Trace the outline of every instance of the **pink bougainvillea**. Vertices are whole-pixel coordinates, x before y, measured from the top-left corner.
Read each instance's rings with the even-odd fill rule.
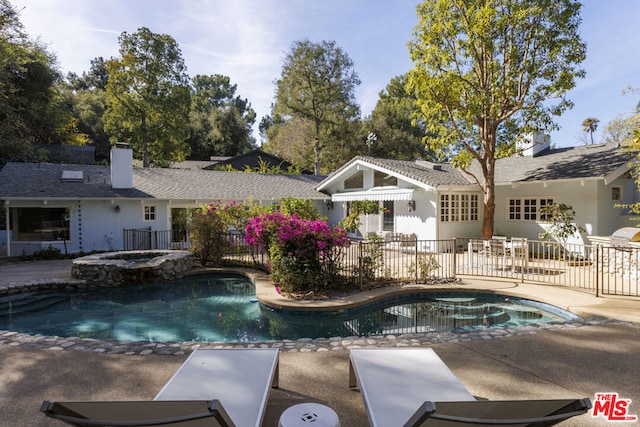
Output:
[[[274,212],[257,216],[250,221],[246,228],[246,240],[249,245],[256,246],[268,251],[271,259],[271,277],[285,288],[295,288],[304,287],[317,288],[319,282],[326,283],[328,277],[335,273],[335,254],[341,248],[350,245],[344,230],[340,228],[331,228],[325,220],[312,220],[301,218],[296,215],[288,215],[278,212]]]

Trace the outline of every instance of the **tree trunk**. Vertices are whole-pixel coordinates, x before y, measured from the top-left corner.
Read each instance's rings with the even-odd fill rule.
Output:
[[[484,182],[484,186],[483,190],[484,194],[484,207],[482,229],[482,234],[484,239],[490,239],[493,235],[495,211],[495,168],[496,124],[490,124],[485,121],[485,125],[482,130],[482,137],[485,156],[483,168]]]
[[[482,234],[484,239],[489,239],[493,236],[493,232],[495,211],[495,194],[493,186],[489,187],[490,186],[485,185],[484,204],[484,208],[482,228]]]
[[[142,116],[141,125],[142,140],[143,158],[143,167],[145,168],[149,167],[149,154],[147,136],[147,131],[146,116],[143,112]]]
[[[317,118],[315,121],[315,130],[314,153],[314,174],[318,177],[320,174],[320,154],[321,150],[320,139],[320,128],[321,122]]]
[[[319,143],[316,139],[314,146],[314,175],[319,176],[320,174],[320,152]]]

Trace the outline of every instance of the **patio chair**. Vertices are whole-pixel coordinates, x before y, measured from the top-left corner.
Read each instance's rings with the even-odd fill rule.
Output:
[[[510,401],[477,401],[471,393],[450,370],[431,348],[363,348],[350,350],[350,367],[349,386],[353,388],[359,385],[371,426],[387,427],[445,425],[457,425],[451,422],[464,423],[479,422],[471,418],[484,418],[484,425],[530,425],[529,418],[538,418],[552,414],[559,414],[562,408],[568,408],[569,414],[562,419],[587,411],[582,409],[581,403],[575,404],[570,401],[528,401],[517,403]],[[521,423],[499,422],[498,418],[508,418],[513,414],[528,419]],[[560,421],[555,418],[550,418],[536,425],[551,425]],[[588,399],[579,401],[587,405]]]
[[[488,246],[489,258],[493,261],[491,265],[490,263],[490,268],[495,269],[493,270],[503,269],[506,267],[507,253],[505,245],[507,240],[503,239],[492,239],[488,241]]]
[[[236,426],[218,400],[211,401],[117,401],[43,402],[40,410],[50,417],[78,427],[99,426],[160,426],[165,425],[185,427],[231,427]]]
[[[467,263],[469,268],[473,268],[475,264],[479,267],[483,266],[489,254],[488,242],[486,240],[478,239],[469,239],[468,246],[468,251],[467,253],[468,259]]]
[[[449,402],[424,402],[412,417],[402,427],[428,427],[442,425],[450,426],[487,425],[498,426],[502,425],[517,426],[551,426],[573,417],[584,414],[592,407],[590,399],[527,400],[499,401]]]
[[[279,366],[278,349],[256,348],[200,348],[193,351],[172,377],[149,404],[155,408],[159,408],[166,404],[172,407],[174,401],[217,401],[217,410],[224,404],[224,411],[235,426],[242,427],[259,427],[262,423],[270,389],[278,387]],[[105,407],[110,403],[128,403],[126,402],[105,402]],[[80,425],[97,425],[85,423]],[[183,424],[190,426],[199,424]]]
[[[528,270],[528,243],[526,238],[512,238],[507,246],[508,254],[511,258],[512,270],[515,274],[516,265],[517,263],[525,274]]]

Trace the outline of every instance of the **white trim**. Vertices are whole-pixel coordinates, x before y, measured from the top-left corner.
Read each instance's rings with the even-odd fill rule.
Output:
[[[408,201],[413,199],[414,189],[387,189],[376,188],[364,191],[357,191],[332,194],[332,202],[358,201],[363,200],[386,201]]]
[[[615,170],[606,175],[605,174],[604,181],[605,185],[609,185],[610,184],[618,178],[622,176],[626,173],[631,169],[628,164],[624,164],[626,165],[622,165]]]
[[[436,189],[431,185],[427,184],[396,171],[370,163],[361,159],[359,159],[354,161],[354,163],[346,167],[339,172],[331,174],[316,187],[316,191],[322,191],[326,189],[336,182],[338,183],[344,180],[344,176],[349,176],[350,171],[369,170],[373,170],[389,174],[398,178],[399,179],[424,190]]]

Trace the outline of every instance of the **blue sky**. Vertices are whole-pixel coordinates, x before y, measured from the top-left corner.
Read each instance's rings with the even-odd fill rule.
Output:
[[[9,0],[20,12],[20,19],[29,35],[40,40],[57,56],[60,68],[66,74],[69,70],[79,74],[89,69],[91,59],[99,56],[109,58],[118,54],[118,37],[123,31],[132,32],[145,25],[153,32],[170,34],[179,43],[190,77],[199,74],[226,74],[238,88],[237,94],[249,100],[260,118],[269,113],[275,90],[274,82],[280,74],[283,56],[293,41],[305,38],[315,41],[334,40],[352,59],[362,82],[355,94],[364,115],[370,114],[380,93],[393,77],[412,69],[407,46],[417,21],[415,9],[418,0],[99,0]],[[631,113],[640,98],[640,94],[622,95],[626,87],[640,88],[640,33],[636,28],[640,7],[640,0],[585,0],[582,12],[582,36],[588,46],[587,60],[582,64],[588,74],[569,95],[576,107],[557,120],[563,130],[551,134],[552,143],[561,147],[584,144],[581,122],[588,117],[598,117],[601,126],[593,138],[597,142],[607,122],[619,115]]]

